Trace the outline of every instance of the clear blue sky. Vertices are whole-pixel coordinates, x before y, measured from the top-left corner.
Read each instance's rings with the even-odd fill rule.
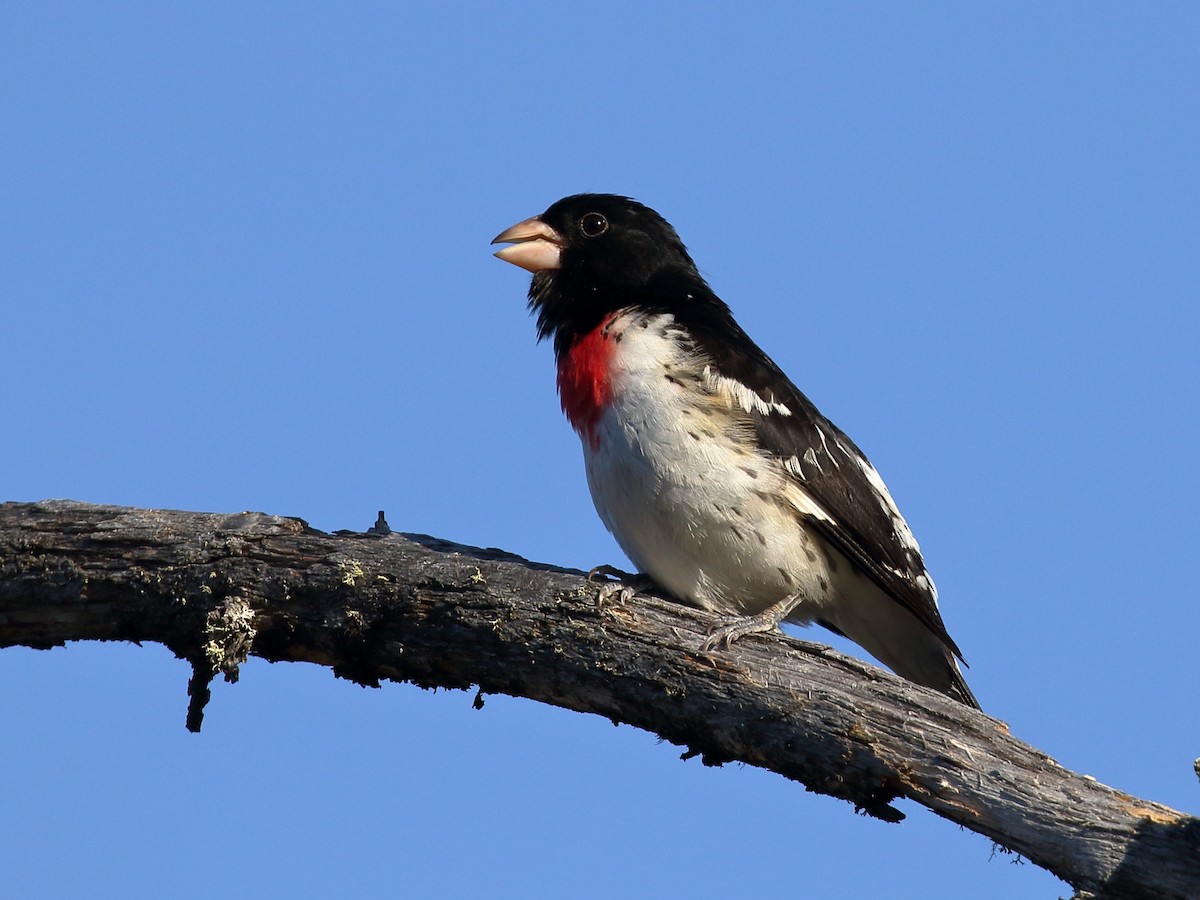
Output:
[[[878,465],[921,542],[983,707],[1067,766],[1188,812],[1198,810],[1196,543],[1200,246],[1200,8],[1192,3],[675,4],[101,4],[7,3],[0,12],[0,379],[0,497],[300,515],[321,529],[367,528],[382,507],[394,526],[578,567],[623,560],[591,509],[576,439],[558,413],[549,347],[535,345],[522,273],[491,258],[490,238],[568,192],[629,193],[663,212],[750,333]],[[631,727],[498,696],[474,712],[469,693],[361,689],[312,666],[248,663],[237,686],[218,685],[201,735],[184,732],[186,666],[160,647],[90,646],[0,652],[3,879],[11,896],[321,896],[1058,897],[1067,887],[910,803],[905,824],[885,825],[773,775],[736,765],[711,770]]]

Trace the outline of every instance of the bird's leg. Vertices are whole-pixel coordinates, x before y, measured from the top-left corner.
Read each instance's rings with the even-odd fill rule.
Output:
[[[632,574],[608,565],[601,565],[590,570],[587,576],[588,582],[602,582],[597,595],[597,607],[603,610],[607,606],[622,605],[644,590],[654,586],[652,579],[643,574]],[[616,581],[608,581],[611,577]]]
[[[701,647],[702,653],[728,649],[733,642],[749,634],[773,632],[788,617],[803,600],[803,596],[799,592],[786,597],[757,614],[733,618],[718,626],[711,631]]]

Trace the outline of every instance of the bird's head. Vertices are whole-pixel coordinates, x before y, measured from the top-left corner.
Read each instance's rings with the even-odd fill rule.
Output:
[[[705,284],[674,228],[655,211],[630,198],[608,194],[576,194],[558,201],[538,216],[519,222],[498,235],[493,242],[509,245],[494,253],[497,257],[534,273],[529,293],[530,306],[538,315],[538,338],[554,335],[556,350],[569,345],[574,338],[591,330],[614,310],[637,306],[659,306],[688,284]]]

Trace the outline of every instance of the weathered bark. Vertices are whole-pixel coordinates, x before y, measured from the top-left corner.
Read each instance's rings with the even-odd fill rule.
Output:
[[[777,636],[744,638],[729,651],[704,654],[697,649],[712,622],[704,613],[642,596],[622,606],[600,610],[581,574],[424,536],[317,532],[300,520],[259,514],[215,515],[54,502],[0,505],[0,645],[46,648],[74,640],[160,642],[194,666],[187,726],[198,730],[211,678],[219,672],[232,679],[249,653],[270,660],[308,661],[330,666],[337,675],[370,685],[389,680],[526,697],[648,729],[712,764],[735,760],[766,768],[892,822],[903,818],[891,801],[905,796],[1043,866],[1085,894],[1107,897],[1183,898],[1200,896],[1200,821],[1070,772],[1036,749],[1011,737],[1003,723],[827,648]]]

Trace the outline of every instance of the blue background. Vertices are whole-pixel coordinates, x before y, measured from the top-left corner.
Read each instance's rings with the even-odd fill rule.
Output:
[[[0,8],[0,379],[0,497],[300,515],[321,529],[366,528],[383,507],[392,525],[578,567],[623,560],[591,509],[575,438],[557,411],[550,348],[534,344],[522,272],[490,258],[492,236],[565,194],[592,189],[630,194],[662,211],[749,332],[878,465],[921,542],[983,707],[1064,764],[1127,791],[1195,812],[1200,725],[1196,710],[1197,314],[1200,116],[1199,11],[1194,3],[654,4],[37,3]],[[736,766],[709,769],[631,727],[500,696],[474,712],[471,694],[353,686],[314,666],[249,663],[237,685],[218,684],[200,736],[183,731],[187,667],[160,647],[83,645],[0,652],[0,857],[11,896],[680,896],[997,898],[1068,895],[1066,885],[910,803],[906,823],[888,826],[768,773]]]

